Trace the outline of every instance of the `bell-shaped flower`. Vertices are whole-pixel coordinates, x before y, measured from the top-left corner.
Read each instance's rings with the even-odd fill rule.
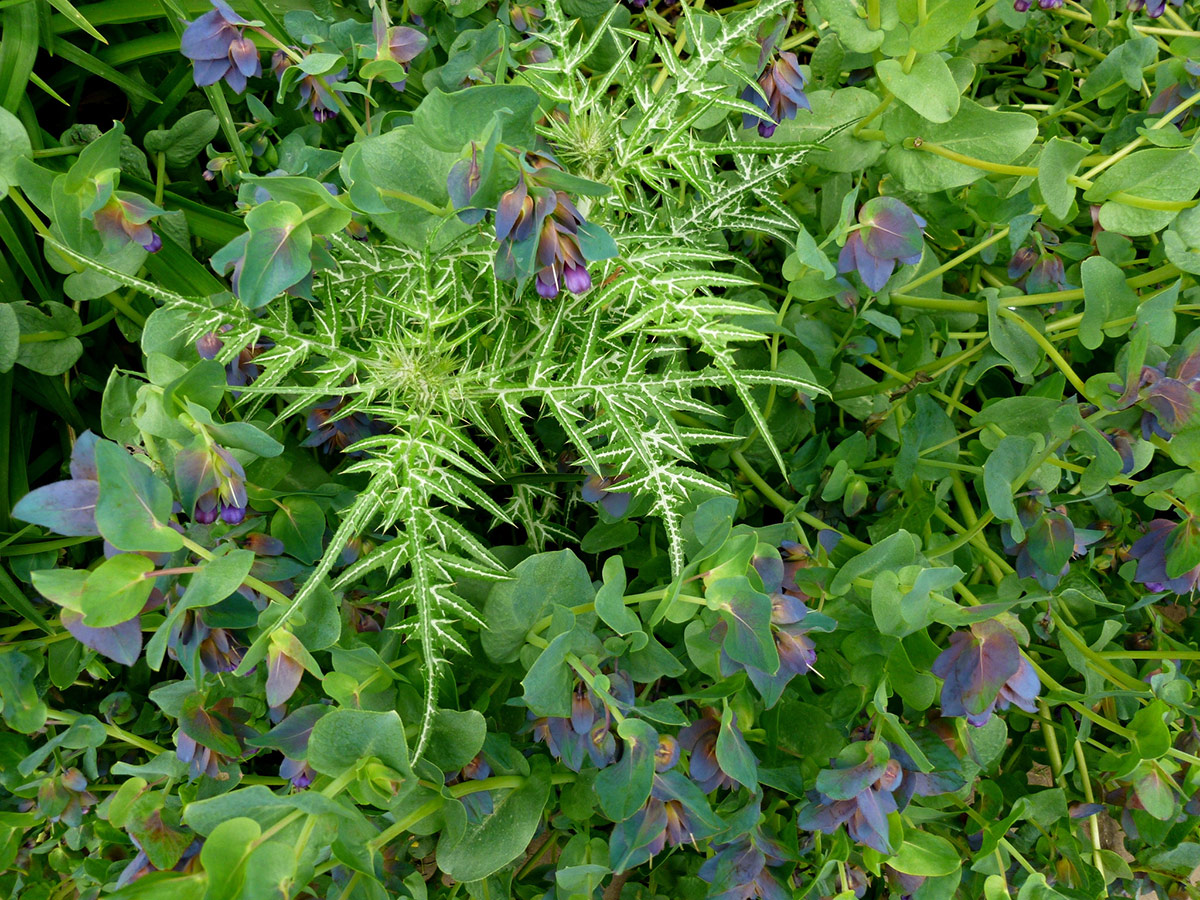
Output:
[[[181,37],[181,53],[193,61],[193,75],[196,86],[212,85],[224,79],[238,95],[245,90],[248,78],[261,76],[262,70],[259,52],[252,40],[244,35],[244,27],[254,24],[238,15],[224,0],[209,0],[215,8],[187,25]]]
[[[859,227],[850,234],[839,255],[837,269],[840,274],[857,271],[865,286],[872,291],[881,290],[894,272],[897,261],[910,265],[919,264],[923,251],[922,230],[927,222],[901,201],[892,197],[876,197],[864,204],[858,215]]]
[[[765,115],[755,116],[747,113],[743,113],[743,128],[756,127],[761,137],[770,139],[779,123],[796,117],[798,109],[803,108],[811,112],[811,105],[804,91],[806,80],[799,68],[798,60],[794,52],[782,51],[774,62],[767,66],[758,80],[758,90],[753,86],[747,86],[742,95],[742,99],[760,108]]]
[[[946,717],[966,717],[970,724],[977,727],[986,724],[995,708],[1006,709],[1011,703],[1030,713],[1037,712],[1036,700],[1041,686],[1036,673],[1022,654],[1015,638],[1008,628],[996,620],[986,620],[972,625],[969,630],[956,632],[950,636],[950,646],[939,655],[932,665],[933,674],[944,680],[941,696],[942,715]]]

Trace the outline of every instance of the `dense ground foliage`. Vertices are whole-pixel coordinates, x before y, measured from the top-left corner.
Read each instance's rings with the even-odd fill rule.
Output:
[[[599,900],[900,897],[918,900],[1200,896],[1200,735],[1195,685],[1200,633],[1192,618],[1200,567],[1200,131],[1200,33],[1193,0],[808,0],[534,0],[235,0],[4,0],[0,23],[0,892],[15,898]]]

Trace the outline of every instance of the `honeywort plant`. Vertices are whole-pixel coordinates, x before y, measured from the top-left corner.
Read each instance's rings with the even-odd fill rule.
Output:
[[[163,0],[159,6],[29,0],[0,5],[0,555],[0,884],[19,898],[596,898],[1191,897],[1200,860],[1195,598],[1200,569],[1200,375],[1196,8],[1191,4],[881,0],[492,3],[462,0],[320,4]]]

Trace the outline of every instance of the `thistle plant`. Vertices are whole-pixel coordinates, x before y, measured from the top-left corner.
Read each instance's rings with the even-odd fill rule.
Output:
[[[367,899],[898,898],[1183,897],[1200,862],[1195,594],[1200,574],[1200,387],[1197,36],[1191,2],[1099,3],[687,2],[413,0],[295,7],[241,0],[134,7],[0,4],[0,718],[0,887],[13,898]]]

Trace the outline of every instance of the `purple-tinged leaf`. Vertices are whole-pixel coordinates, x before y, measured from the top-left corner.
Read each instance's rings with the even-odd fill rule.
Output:
[[[309,740],[313,727],[324,715],[331,711],[331,707],[321,704],[312,704],[296,710],[266,734],[248,739],[246,743],[252,746],[276,749],[290,759],[299,760],[305,759]]]
[[[184,702],[181,714],[178,721],[182,732],[200,745],[228,757],[237,757],[241,755],[241,747],[236,737],[225,730],[223,720],[211,713],[203,707],[203,695],[193,693]]]
[[[943,717],[965,716],[972,725],[980,726],[989,719],[1001,687],[1019,670],[1020,650],[1014,637],[1004,626],[993,619],[971,625],[970,631],[959,631],[950,636],[951,646],[936,659],[932,668],[933,673],[944,680],[941,697]]]
[[[1058,575],[1066,568],[1074,552],[1076,543],[1074,525],[1067,516],[1056,510],[1048,510],[1027,532],[1028,549],[1032,560],[1046,572],[1053,575]]]
[[[1200,395],[1189,383],[1169,378],[1162,378],[1154,383],[1143,396],[1142,401],[1155,415],[1159,424],[1169,432],[1175,433],[1181,430],[1193,421],[1200,406]]]
[[[878,741],[860,741],[851,744],[842,750],[838,757],[835,768],[821,770],[816,779],[817,790],[835,800],[852,800],[872,785],[886,772],[889,755],[886,745]]]
[[[716,757],[722,771],[753,792],[758,790],[757,769],[757,760],[747,744],[736,722],[736,714],[726,703],[722,716],[716,742]]]
[[[874,198],[866,202],[859,212],[859,222],[866,226],[861,232],[863,245],[869,254],[878,259],[907,259],[921,254],[923,247],[922,228],[925,223],[905,204],[896,198],[883,196]]]
[[[139,657],[142,645],[142,633],[139,619],[135,617],[117,625],[97,628],[84,625],[82,614],[64,608],[61,614],[62,624],[78,642],[118,663],[132,667]]]
[[[23,497],[12,509],[12,516],[17,519],[42,526],[59,535],[86,537],[99,536],[100,532],[97,526],[95,512],[100,490],[99,482],[90,480],[70,480],[56,482],[36,489]]]
[[[1191,515],[1168,533],[1165,545],[1165,574],[1170,579],[1178,578],[1200,565],[1200,521]]]
[[[655,772],[655,756],[658,745],[658,734],[650,724],[641,720],[629,718],[622,721],[617,731],[624,740],[624,750],[620,759],[600,772],[595,781],[595,789],[603,813],[616,823],[631,817],[643,806],[650,795]]]
[[[70,473],[73,480],[97,480],[98,476],[95,461],[95,448],[100,438],[90,430],[86,430],[78,436],[72,450],[70,465]]]
[[[753,589],[744,575],[720,580],[709,585],[705,595],[719,604],[718,609],[727,628],[723,643],[724,652],[734,661],[773,674],[779,669],[779,658],[771,628],[772,602],[767,595]]]

